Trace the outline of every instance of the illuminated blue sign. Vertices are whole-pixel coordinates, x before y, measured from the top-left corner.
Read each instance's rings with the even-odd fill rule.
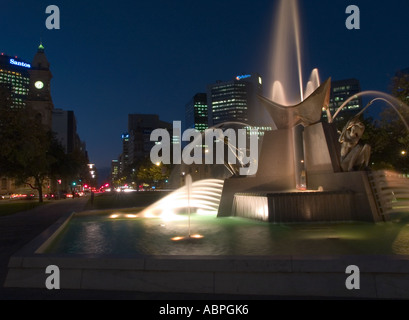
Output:
[[[19,61],[13,60],[15,59],[10,59],[10,64],[23,67],[27,68],[31,68],[31,65],[27,63]]]
[[[237,80],[241,80],[253,77],[250,75],[240,75],[242,76],[237,76],[236,78]]]

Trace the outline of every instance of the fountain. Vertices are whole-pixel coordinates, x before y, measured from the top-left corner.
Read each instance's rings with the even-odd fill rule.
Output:
[[[331,78],[321,83],[318,70],[314,69],[304,91],[301,55],[301,39],[297,0],[283,0],[279,2],[273,72],[274,78],[270,98],[262,96],[258,98],[271,116],[272,125],[276,130],[265,134],[259,158],[258,172],[255,176],[241,177],[235,173],[237,168],[228,168],[234,177],[224,180],[211,179],[192,182],[190,175],[186,176],[184,186],[146,209],[131,214],[112,212],[108,218],[99,213],[75,214],[59,222],[11,258],[5,287],[44,288],[46,266],[52,264],[61,268],[62,280],[61,286],[66,289],[121,290],[144,292],[163,292],[295,296],[383,298],[408,298],[407,281],[407,258],[360,257],[369,254],[408,254],[407,243],[409,232],[405,218],[393,227],[393,236],[386,237],[391,249],[385,250],[382,242],[385,237],[374,222],[386,221],[393,214],[409,207],[409,202],[396,203],[396,197],[409,198],[408,180],[396,173],[356,171],[356,167],[368,161],[367,148],[355,149],[363,132],[361,124],[355,117],[344,129],[341,140],[333,121],[348,102],[333,116],[328,111],[331,83]],[[359,265],[365,281],[362,290],[352,291],[345,290],[345,268],[349,265]],[[379,94],[367,107],[382,98],[400,114],[395,100],[385,94]],[[371,224],[310,224],[310,222],[330,222],[365,221]],[[71,231],[81,235],[75,239],[64,237]],[[323,109],[327,110],[329,123],[322,122]],[[293,53],[296,63],[289,62],[289,51]],[[98,251],[94,248],[101,243],[104,250]],[[288,47],[289,39],[294,39],[293,47]],[[56,248],[68,244],[66,251]]]
[[[382,184],[388,184],[386,195],[394,189],[404,195],[408,195],[409,185],[404,177],[394,183],[394,187],[389,183],[376,181],[376,177],[389,177],[398,175],[389,173],[378,174],[361,168],[367,168],[370,160],[371,146],[358,144],[366,128],[358,118],[377,101],[382,101],[395,110],[409,132],[409,126],[399,109],[404,104],[388,94],[372,91],[363,92],[348,99],[333,116],[328,112],[330,79],[313,92],[305,95],[307,99],[294,106],[284,106],[260,96],[260,100],[269,112],[277,127],[276,131],[266,133],[259,163],[259,173],[254,177],[236,178],[225,182],[219,213],[219,217],[236,216],[251,218],[273,223],[358,221],[375,222],[388,221],[390,217],[385,213],[392,207],[391,198],[387,201],[381,200]],[[376,96],[366,107],[348,122],[339,136],[334,120],[353,98],[369,95]],[[300,173],[297,169],[298,159],[296,155],[301,153],[302,167],[300,185],[306,184],[306,190],[296,190],[296,180]],[[301,152],[296,142],[297,128],[301,124],[303,127]],[[322,110],[327,110],[329,123],[320,122]],[[276,96],[277,88],[282,88],[276,81],[272,95]],[[315,83],[310,80],[307,92]]]
[[[339,136],[334,120],[346,105],[357,96],[351,97],[333,116],[329,111],[331,78],[321,84],[318,69],[314,69],[304,92],[302,70],[299,18],[297,0],[279,2],[274,50],[272,100],[260,95],[260,102],[268,111],[277,130],[265,134],[259,162],[259,171],[255,177],[235,177],[225,182],[218,217],[235,216],[251,218],[273,223],[358,221],[375,222],[387,221],[389,217],[384,215],[370,172],[360,169],[368,167],[371,149],[368,145],[360,146],[359,143],[364,131],[364,125],[357,119],[375,101],[381,100],[389,104],[397,112],[409,131],[409,126],[398,109],[396,99],[383,93],[365,92],[358,95],[363,96],[370,93],[378,95],[365,109],[351,120]],[[329,123],[322,122],[322,111],[327,110]],[[293,70],[290,66],[296,66],[298,70]]]
[[[334,121],[340,111],[356,96],[352,97],[332,116],[329,110],[331,79],[321,83],[318,69],[313,70],[304,91],[301,48],[301,32],[297,0],[279,1],[275,28],[276,34],[273,49],[271,70],[274,78],[271,95],[272,99],[259,95],[260,104],[267,110],[271,117],[271,126],[277,130],[265,133],[259,158],[257,175],[250,177],[242,177],[237,174],[237,168],[228,167],[234,176],[225,180],[217,217],[237,216],[275,223],[356,221],[377,222],[389,220],[384,214],[369,172],[360,170],[369,164],[371,149],[368,145],[361,147],[359,143],[363,133],[364,127],[358,118],[374,101],[383,100],[395,109],[409,130],[407,123],[396,107],[397,100],[386,94],[376,93],[378,97],[347,124],[340,137]],[[322,122],[323,109],[327,111],[328,123]],[[363,96],[373,92],[364,92],[357,96]]]

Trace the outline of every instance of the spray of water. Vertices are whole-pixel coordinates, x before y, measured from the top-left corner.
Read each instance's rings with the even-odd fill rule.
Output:
[[[304,98],[307,99],[321,84],[319,73],[318,69],[317,68],[312,71],[309,81],[308,81],[304,95]]]
[[[147,208],[139,214],[141,217],[150,218],[160,218],[167,221],[180,220],[186,220],[190,217],[185,215],[190,211],[200,215],[211,215],[216,216],[217,214],[220,202],[224,181],[222,180],[208,179],[210,180],[203,180],[191,183],[175,191],[166,197]]]
[[[385,103],[392,108],[398,115],[404,124],[409,133],[409,126],[407,121],[402,114],[399,109],[403,107],[409,108],[406,104],[394,97],[388,94],[382,92],[374,91],[365,91],[351,97],[347,100],[344,103],[336,112],[330,121],[332,124],[342,110],[347,107],[347,106],[351,101],[360,97],[369,96],[376,96],[360,113],[358,113],[356,117],[358,117],[362,114],[377,101],[381,101]]]
[[[191,205],[192,187],[193,181],[191,175],[189,175],[191,174],[187,175],[185,181],[186,179],[187,198],[188,217],[188,233],[189,239],[191,236]]]
[[[296,100],[304,101],[302,62],[301,35],[298,0],[282,0],[279,4],[275,21],[276,23],[274,28],[275,32],[271,57],[273,57],[272,64],[273,84],[278,80],[287,91],[287,96],[284,100],[280,95],[280,102],[284,105],[289,105],[293,103],[289,98],[294,99],[297,90],[299,93],[299,99]],[[295,58],[297,70],[293,70],[294,62]],[[294,88],[295,83],[299,83],[299,89]]]
[[[297,57],[297,61],[299,80],[300,92],[300,96],[302,102],[304,100],[303,87],[303,80],[302,65],[301,54],[300,23],[299,11],[298,4],[297,0],[293,0],[289,2],[292,4],[292,13],[294,26],[295,42]]]

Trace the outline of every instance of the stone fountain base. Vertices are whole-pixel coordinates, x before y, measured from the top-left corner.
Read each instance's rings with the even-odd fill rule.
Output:
[[[305,128],[302,139],[303,143],[303,160],[305,168],[307,188],[305,192],[296,190],[296,166],[300,160],[296,158],[297,151],[300,147],[296,147],[297,131],[293,129],[284,129],[266,133],[260,158],[258,174],[254,177],[237,177],[226,180],[224,186],[219,211],[219,217],[234,216],[244,216],[268,222],[283,223],[358,221],[369,222],[377,222],[384,221],[376,202],[375,196],[366,171],[350,172],[342,172],[340,161],[340,146],[337,142],[337,132],[333,125],[319,123]],[[264,197],[265,201],[254,201],[254,197]]]
[[[333,222],[349,221],[378,222],[384,221],[378,210],[366,172],[353,172],[351,173],[340,173],[329,175],[316,175],[310,176],[311,185],[317,185],[316,190],[321,186],[326,191],[298,191],[292,190],[280,192],[269,191],[267,182],[261,189],[257,178],[236,179],[226,180],[219,210],[219,217],[238,216],[275,223]],[[255,198],[264,198],[265,202],[259,202],[255,201]],[[350,188],[342,187],[350,183]]]

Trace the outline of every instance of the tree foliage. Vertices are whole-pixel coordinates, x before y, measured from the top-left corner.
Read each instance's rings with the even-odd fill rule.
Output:
[[[89,172],[87,166],[89,162],[84,152],[78,148],[75,148],[73,152],[68,154],[65,153],[64,149],[54,135],[51,139],[51,143],[50,147],[48,151],[49,156],[53,159],[50,163],[49,172],[49,177],[55,180],[60,179],[67,180],[65,181],[77,180],[90,181]]]
[[[399,71],[392,80],[390,88],[391,90],[392,95],[394,96],[403,102],[407,104],[409,101],[409,73],[405,72]]]
[[[12,108],[9,96],[6,89],[2,88],[0,95],[0,139],[2,147],[0,149],[0,172],[7,177],[14,178],[17,184],[27,184],[38,191],[40,196],[40,201],[42,201],[42,189],[43,183],[49,172],[49,167],[55,160],[49,153],[51,142],[50,134],[39,121],[34,120],[33,111],[27,107],[23,109]],[[34,186],[31,182],[30,179],[34,179]]]
[[[152,184],[153,183],[162,182],[169,178],[170,171],[170,167],[166,165],[162,164],[153,164],[149,159],[145,159],[139,164],[138,168],[133,177],[133,180],[142,183]]]
[[[379,119],[374,119],[368,116],[364,120],[366,127],[366,132],[361,142],[369,144],[372,148],[371,163],[372,170],[394,170],[405,173],[409,173],[409,132],[401,118],[395,110],[388,105],[381,113]],[[399,111],[404,119],[408,122],[409,118],[409,109],[406,104],[409,102],[409,75],[405,73],[399,72],[392,80],[390,90],[392,95],[401,101],[402,103],[396,107]]]
[[[44,183],[48,178],[58,177],[62,178],[75,175],[82,171],[86,168],[86,160],[76,152],[67,156],[63,149],[53,134],[39,121],[37,121],[33,110],[27,106],[21,109],[13,108],[11,102],[9,93],[7,89],[0,87],[0,174],[7,177],[15,179],[17,185],[29,185],[34,189],[38,191],[40,202],[42,202],[42,191]]]

